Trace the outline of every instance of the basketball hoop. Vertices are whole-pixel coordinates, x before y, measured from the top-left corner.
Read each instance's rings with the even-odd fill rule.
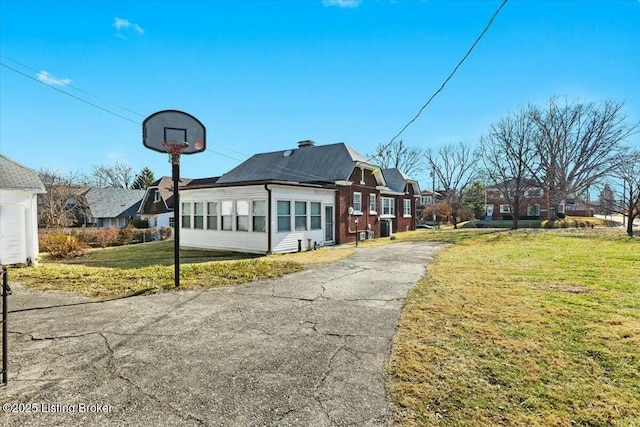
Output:
[[[189,143],[185,141],[175,140],[163,140],[162,145],[165,149],[169,155],[169,162],[173,164],[177,164],[179,162],[179,158],[181,154],[185,149],[189,147]]]

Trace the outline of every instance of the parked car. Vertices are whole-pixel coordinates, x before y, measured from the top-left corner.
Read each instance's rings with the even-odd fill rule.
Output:
[[[419,224],[421,225],[416,225],[416,229],[434,229],[434,227],[430,225],[424,224]]]

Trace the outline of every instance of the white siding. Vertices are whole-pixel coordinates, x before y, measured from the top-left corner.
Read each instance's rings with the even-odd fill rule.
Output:
[[[310,238],[312,248],[314,243],[320,246],[324,245],[324,228],[325,224],[324,211],[324,206],[328,204],[333,205],[335,201],[335,190],[288,186],[271,184],[267,186],[271,191],[271,206],[266,211],[271,213],[271,217],[267,219],[267,232],[247,231],[236,231],[235,214],[235,202],[239,200],[255,201],[259,200],[268,201],[268,192],[264,185],[257,185],[186,190],[180,190],[180,203],[203,202],[206,214],[206,202],[229,200],[234,201],[233,231],[221,230],[221,220],[219,215],[218,226],[220,230],[206,230],[206,224],[203,229],[193,229],[194,222],[192,216],[191,229],[180,228],[180,242],[182,247],[189,248],[218,249],[253,253],[267,253],[269,249],[269,228],[271,232],[271,252],[277,253],[294,252],[298,250],[298,240],[301,240],[302,250],[308,250]],[[294,231],[282,232],[277,231],[277,200],[291,201],[291,227]],[[295,231],[294,220],[294,201],[307,202],[307,230]],[[321,228],[317,230],[310,230],[310,202],[321,202]]]
[[[240,231],[235,231],[235,220],[234,223],[234,231],[198,229],[180,229],[180,241],[181,247],[190,248],[217,249],[251,253],[268,253],[268,232]],[[234,200],[262,200],[267,201],[268,194],[263,186],[244,186],[240,187],[212,188],[180,191],[180,203],[201,202],[205,203],[205,217],[206,215],[206,203],[211,201]],[[222,223],[219,221],[219,229]]]
[[[320,246],[324,246],[324,228],[325,224],[324,211],[324,206],[328,204],[333,205],[335,202],[335,190],[272,185],[272,198],[270,227],[273,231],[272,236],[272,252],[279,253],[294,252],[298,250],[298,240],[301,240],[302,251],[308,250],[308,239],[311,239],[311,246],[315,243]],[[294,224],[295,209],[294,205],[294,201],[319,202],[322,204],[321,209],[321,229],[315,230],[295,231]],[[286,201],[291,201],[292,221],[292,231],[288,232],[277,232],[277,200]]]
[[[5,264],[25,263],[29,260],[35,262],[39,252],[38,241],[37,216],[37,207],[36,194],[31,192],[0,189],[0,261]]]

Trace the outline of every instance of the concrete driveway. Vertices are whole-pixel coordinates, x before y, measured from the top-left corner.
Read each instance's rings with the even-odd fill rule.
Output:
[[[179,291],[98,303],[82,303],[87,300],[76,295],[31,291],[14,285],[14,294],[9,299],[9,351],[9,387],[0,387],[1,417],[7,426],[44,425],[151,425],[280,426],[387,425],[389,414],[385,388],[384,362],[388,358],[406,292],[424,275],[426,265],[442,245],[431,243],[401,243],[364,249],[339,262],[268,281],[255,282],[238,287],[199,291]],[[23,311],[17,310],[64,304],[58,307]]]

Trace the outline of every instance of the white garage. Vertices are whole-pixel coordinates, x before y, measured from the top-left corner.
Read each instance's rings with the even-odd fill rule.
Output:
[[[27,264],[34,262],[39,252],[38,242],[37,193],[45,193],[45,187],[35,171],[19,164],[0,154],[0,264],[5,265],[26,263]]]

